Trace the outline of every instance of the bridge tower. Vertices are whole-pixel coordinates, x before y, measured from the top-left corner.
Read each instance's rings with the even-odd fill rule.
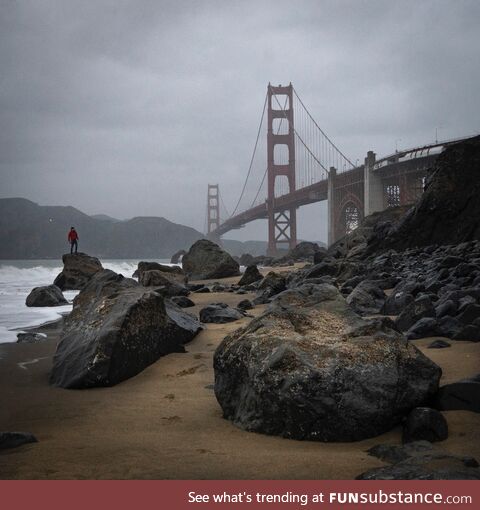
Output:
[[[215,241],[219,241],[218,236],[212,233],[219,228],[220,224],[220,208],[219,185],[217,184],[208,184],[207,207],[207,236],[210,240]]]
[[[268,121],[267,144],[267,163],[268,185],[267,207],[268,213],[268,254],[273,257],[279,248],[293,248],[297,245],[296,232],[296,206],[285,210],[276,210],[275,195],[275,181],[278,176],[287,176],[290,193],[296,190],[295,175],[295,145],[293,103],[293,87],[291,83],[287,86],[276,86],[268,85]],[[288,150],[288,163],[278,163],[275,159],[275,145],[285,145]],[[279,134],[280,129],[274,130],[275,119],[279,119],[280,124],[288,123],[288,130],[281,130],[287,134]],[[282,96],[286,98],[285,106],[282,110]],[[281,96],[279,100],[276,96]]]

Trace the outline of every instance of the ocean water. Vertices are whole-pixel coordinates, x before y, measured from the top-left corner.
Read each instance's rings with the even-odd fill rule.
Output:
[[[52,284],[55,278],[63,268],[62,260],[0,260],[0,343],[17,341],[17,333],[25,330],[22,328],[29,328],[56,320],[63,314],[70,312],[72,307],[71,303],[78,291],[65,291],[64,296],[71,304],[57,307],[26,307],[25,302],[26,298],[34,287]],[[139,260],[101,260],[103,267],[122,274],[127,277],[131,277],[137,266]],[[171,265],[168,260],[157,259],[156,262]]]

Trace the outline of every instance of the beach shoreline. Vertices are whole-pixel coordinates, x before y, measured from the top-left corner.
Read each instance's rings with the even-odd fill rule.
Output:
[[[0,385],[3,404],[0,411],[0,430],[32,432],[40,442],[0,452],[0,478],[5,479],[352,479],[366,470],[386,465],[365,451],[379,443],[401,444],[401,425],[375,438],[349,443],[326,443],[292,440],[243,431],[224,419],[214,394],[213,352],[225,336],[252,320],[247,317],[229,324],[207,324],[202,332],[186,346],[186,352],[171,354],[161,358],[136,376],[113,387],[82,390],[68,390],[49,386],[48,377],[61,328],[61,320],[29,330],[48,334],[46,341],[30,344],[0,344]],[[480,364],[480,343],[453,340],[449,349],[428,349],[431,338],[412,342],[443,369],[441,385],[475,375]],[[454,454],[480,457],[480,415],[465,411],[445,411],[450,431],[448,440],[438,443],[438,447]],[[196,306],[186,310],[197,315],[201,307],[213,302],[224,302],[234,307],[243,299],[252,299],[255,295],[216,292],[191,294]],[[263,312],[265,305],[258,305],[251,312],[255,317]],[[236,282],[238,277],[217,280],[226,283]],[[284,271],[292,268],[275,268]]]

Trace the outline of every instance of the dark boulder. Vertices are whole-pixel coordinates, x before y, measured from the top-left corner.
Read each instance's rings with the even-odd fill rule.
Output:
[[[63,291],[68,290],[82,290],[93,276],[94,275],[103,269],[103,268],[98,258],[90,256],[84,253],[78,253],[76,254],[65,254],[62,258],[64,265],[62,272],[55,278],[54,284]]]
[[[395,464],[415,455],[425,453],[423,452],[431,451],[433,445],[428,441],[420,440],[415,442],[405,443],[402,445],[394,445],[382,444],[376,445],[367,450],[368,454],[381,460],[388,463]]]
[[[446,316],[453,316],[456,314],[457,310],[457,306],[453,300],[448,299],[440,302],[435,308],[437,318],[440,318]]]
[[[246,253],[247,254],[242,254],[239,259],[239,264],[243,266],[249,266],[255,264],[255,257],[250,254]]]
[[[426,407],[419,407],[412,410],[404,423],[402,440],[405,443],[421,440],[432,442],[442,441],[448,438],[448,425],[446,419],[438,410]]]
[[[400,330],[405,331],[409,330],[416,322],[425,317],[435,317],[435,309],[431,300],[428,296],[419,296],[403,310],[396,320],[396,323]]]
[[[440,387],[435,399],[435,407],[440,410],[465,410],[480,413],[480,374],[475,377],[448,384]]]
[[[47,335],[41,333],[27,332],[21,332],[17,334],[17,343],[36,343],[41,342],[47,339]]]
[[[189,294],[189,290],[181,283],[183,280],[183,276],[172,273],[167,273],[157,270],[149,270],[140,273],[139,283],[146,287],[162,287],[162,289],[158,289],[161,294],[165,296],[178,296],[180,295],[185,296]]]
[[[201,328],[198,320],[164,298],[154,290],[144,288],[134,280],[126,278],[112,271],[104,270],[93,277],[82,292],[75,298],[72,312],[65,321],[53,363],[50,379],[51,384],[65,388],[87,388],[97,386],[111,386],[137,374],[164,355],[173,352],[184,352],[184,344],[192,340]]]
[[[238,283],[238,285],[242,286],[249,285],[263,279],[263,277],[259,271],[256,265],[248,265],[246,269]]]
[[[476,319],[480,318],[480,305],[470,303],[465,306],[463,310],[460,314],[456,316],[457,320],[466,325],[473,323]]]
[[[401,313],[408,305],[414,301],[413,295],[408,293],[404,291],[394,291],[386,298],[384,305],[382,309],[382,313],[386,315],[397,315]]]
[[[389,325],[393,321],[364,321],[351,310],[335,286],[325,285],[306,285],[285,291],[274,297],[267,312],[224,339],[214,354],[215,394],[225,417],[243,429],[291,438],[321,441],[354,441],[381,434],[400,422],[411,409],[420,406],[437,392],[441,369]]]
[[[440,449],[433,448],[432,444],[427,441],[417,441],[400,446],[386,445],[379,445],[368,450],[369,454],[377,457],[392,464],[388,466],[371,469],[355,478],[362,480],[480,480],[480,471],[478,462],[473,457],[453,455]]]
[[[442,317],[437,321],[440,332],[439,336],[442,336],[448,338],[453,339],[460,335],[462,331],[464,326],[455,318],[447,315]]]
[[[361,315],[378,314],[385,303],[386,295],[380,287],[370,280],[364,280],[356,286],[352,292],[348,296],[346,300],[349,305],[353,308],[353,310]]]
[[[144,272],[154,271],[162,273],[179,282],[180,283],[186,283],[186,276],[182,268],[178,266],[170,266],[162,264],[155,262],[150,262],[140,261],[136,270],[131,277],[136,277],[141,280]]]
[[[199,315],[201,322],[206,323],[211,323],[222,324],[232,322],[241,319],[243,316],[243,314],[237,310],[232,308],[227,305],[223,303],[215,303],[201,309]]]
[[[216,244],[206,239],[202,239],[194,243],[182,259],[182,265],[185,272],[193,279],[211,279],[235,276],[239,276],[239,264],[227,252],[223,250]]]
[[[180,263],[183,257],[186,253],[186,251],[184,250],[179,250],[173,254],[171,258],[171,262],[172,264],[176,264]]]
[[[254,300],[254,304],[264,304],[270,301],[271,298],[277,294],[278,294],[286,289],[286,278],[282,274],[271,271],[264,278],[260,284],[258,288],[257,296]]]
[[[18,447],[24,444],[33,443],[39,442],[33,434],[24,432],[0,432],[0,450],[14,448]]]
[[[175,296],[171,298],[171,301],[178,306],[182,308],[186,308],[195,306],[195,304],[192,300],[185,296]]]
[[[246,299],[241,301],[240,301],[237,306],[238,309],[242,311],[250,310],[254,308],[255,306],[250,300]]]
[[[321,248],[313,254],[313,264],[316,265],[322,262],[328,255],[328,253],[326,249],[325,248]]]
[[[149,270],[143,271],[139,273],[139,283],[142,285],[147,287],[152,286],[168,285],[174,283],[180,284],[181,282],[183,285],[183,276],[172,273],[166,273],[162,271],[153,269],[154,270]]]
[[[49,285],[47,286],[37,287],[32,290],[26,299],[26,306],[31,307],[45,307],[60,306],[68,304],[68,302],[65,298],[60,288],[55,285]]]
[[[441,339],[437,339],[430,343],[427,348],[436,349],[446,348],[451,347],[451,344]]]
[[[441,335],[442,332],[437,320],[437,319],[430,317],[425,317],[418,320],[406,333],[406,337],[411,340]]]

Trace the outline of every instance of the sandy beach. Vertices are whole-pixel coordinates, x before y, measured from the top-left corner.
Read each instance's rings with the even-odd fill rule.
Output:
[[[213,352],[224,336],[251,319],[245,319],[225,325],[209,324],[188,346],[185,354],[172,354],[162,358],[135,377],[114,387],[83,390],[68,390],[51,387],[47,381],[61,326],[58,322],[41,328],[49,339],[37,344],[0,344],[0,431],[31,431],[40,442],[0,452],[0,479],[329,479],[351,479],[368,469],[385,465],[382,461],[368,455],[365,450],[379,443],[401,444],[401,426],[381,436],[354,443],[322,443],[296,441],[246,432],[224,420],[213,391],[214,374],[212,364]],[[480,343],[451,341],[452,347],[445,349],[427,349],[431,339],[421,339],[414,343],[444,370],[441,384],[452,382],[478,373],[480,364]],[[454,454],[472,455],[480,460],[480,415],[462,411],[443,412],[449,424],[449,438],[438,446]],[[246,298],[253,298],[253,294],[211,293],[190,295],[197,305],[188,312],[197,314],[201,307],[213,302],[224,302],[232,306]],[[251,313],[258,316],[265,306],[257,306]],[[231,278],[225,282],[237,281]]]

